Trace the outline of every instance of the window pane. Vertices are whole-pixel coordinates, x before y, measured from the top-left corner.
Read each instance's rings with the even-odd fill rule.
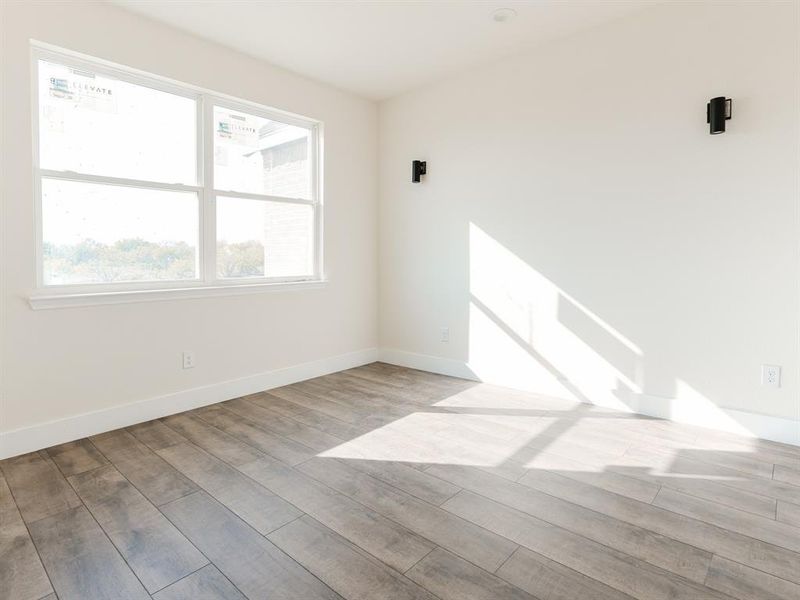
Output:
[[[310,130],[219,107],[214,107],[214,185],[216,189],[294,198],[311,199],[311,186],[309,153],[310,143]]]
[[[197,185],[196,102],[192,99],[45,61],[39,61],[39,98],[40,166],[47,169],[170,183]]]
[[[308,205],[224,197],[217,197],[217,276],[224,278],[267,277],[300,277],[313,275],[313,208]]]
[[[198,199],[195,193],[167,191],[50,179],[44,178],[42,182],[43,274],[45,285],[147,281],[185,280],[196,279],[198,272]]]

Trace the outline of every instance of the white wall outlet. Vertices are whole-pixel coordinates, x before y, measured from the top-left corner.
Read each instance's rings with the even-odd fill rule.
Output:
[[[761,380],[762,386],[777,388],[779,388],[781,384],[781,367],[776,365],[762,365],[761,370]]]
[[[194,354],[191,352],[183,352],[182,359],[183,369],[191,369],[195,367],[195,363]]]
[[[449,343],[450,335],[449,328],[445,327],[443,327],[440,331],[440,341],[444,343]]]

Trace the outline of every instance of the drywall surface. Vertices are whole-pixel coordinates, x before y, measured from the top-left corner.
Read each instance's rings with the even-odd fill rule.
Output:
[[[11,431],[252,376],[374,348],[377,343],[377,182],[376,178],[377,106],[373,103],[314,82],[106,4],[77,2],[7,2],[2,2],[3,153],[2,172],[2,404],[0,431]],[[35,287],[30,64],[30,39],[54,45],[323,121],[324,127],[325,272],[330,282],[320,288],[236,296],[32,311],[26,299]],[[181,352],[194,351],[196,368],[182,370]]]
[[[740,2],[732,3],[667,3],[540,48],[534,53],[497,62],[380,104],[380,269],[381,347],[397,355],[418,355],[417,364],[459,364],[483,380],[625,408],[656,404],[657,414],[679,417],[677,411],[701,411],[713,419],[729,419],[720,408],[790,419],[800,419],[798,379],[799,252],[798,179],[800,124],[798,4],[794,2]],[[733,98],[733,116],[724,135],[710,136],[705,120],[706,101],[721,94]],[[761,363],[783,365],[783,381],[779,390],[760,386]],[[427,160],[428,174],[419,185],[410,182],[411,160]],[[449,328],[449,343],[441,342],[441,328]]]

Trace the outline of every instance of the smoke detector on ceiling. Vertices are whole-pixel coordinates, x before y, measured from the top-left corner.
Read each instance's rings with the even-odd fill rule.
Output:
[[[514,9],[508,8],[499,8],[492,12],[492,17],[493,21],[500,23],[504,23],[509,21],[516,17],[517,13]]]

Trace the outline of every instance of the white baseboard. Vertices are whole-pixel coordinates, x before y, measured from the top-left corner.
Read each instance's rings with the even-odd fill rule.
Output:
[[[380,360],[392,364],[476,381],[480,380],[465,362],[461,361],[391,349],[367,349],[359,351],[178,392],[15,430],[0,433],[0,459],[18,455],[89,436],[261,391],[305,380]],[[696,405],[689,405],[677,399],[640,395],[630,405],[629,411],[703,427],[800,446],[800,421],[725,408],[716,408],[712,411],[698,411]]]
[[[242,396],[374,362],[378,359],[378,350],[373,348],[327,358],[218,383],[172,393],[136,402],[82,414],[20,429],[0,433],[0,459],[10,457],[127,426]]]
[[[639,394],[627,401],[628,407],[622,408],[617,404],[599,402],[598,405],[720,431],[800,446],[800,420],[772,416],[709,405],[700,406],[694,401]],[[466,362],[450,359],[392,349],[380,349],[379,360],[388,363],[446,375],[479,381],[481,380]],[[503,382],[492,381],[486,382],[503,386]]]
[[[462,361],[392,349],[380,349],[378,354],[380,361],[387,363],[444,375],[477,381],[480,381],[473,371]]]
[[[768,440],[800,446],[800,420],[796,420],[722,407],[713,407],[713,410],[704,409],[687,400],[678,398],[668,398],[642,394],[635,405],[633,412],[695,426],[708,428],[740,435]]]

